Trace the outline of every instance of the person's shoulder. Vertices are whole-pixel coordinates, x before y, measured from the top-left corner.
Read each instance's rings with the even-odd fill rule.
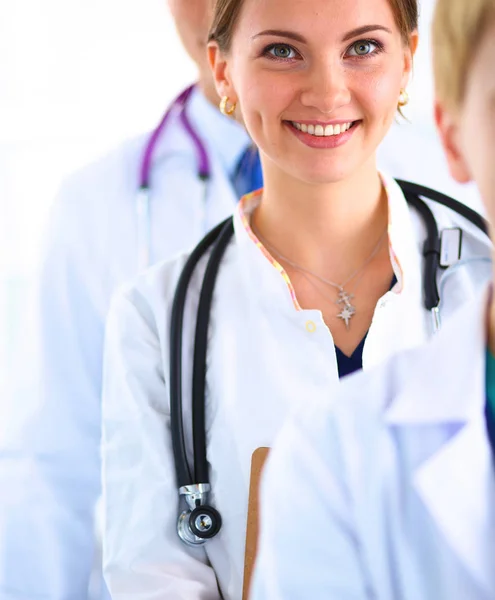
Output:
[[[146,307],[154,313],[159,321],[168,322],[171,312],[178,283],[192,250],[179,253],[173,257],[159,262],[143,271],[129,280],[120,285],[113,296],[112,305],[114,306],[122,301],[129,302],[138,308]],[[192,275],[187,292],[187,312],[191,311],[191,305],[196,306],[199,297],[203,275],[207,258],[207,253],[199,261]]]
[[[139,297],[158,298],[162,301],[170,299],[170,292],[176,288],[181,273],[189,256],[189,252],[183,252],[171,258],[159,262],[149,267],[129,280],[121,284],[115,293],[115,297],[124,297],[131,299]]]

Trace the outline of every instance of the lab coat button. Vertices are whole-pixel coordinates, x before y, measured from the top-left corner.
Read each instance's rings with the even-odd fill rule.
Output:
[[[307,332],[312,333],[314,333],[316,330],[316,324],[312,321],[307,321],[306,324],[306,328]]]

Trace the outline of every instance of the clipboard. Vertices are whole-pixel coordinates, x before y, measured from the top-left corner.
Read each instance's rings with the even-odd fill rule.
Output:
[[[254,451],[252,456],[251,469],[249,499],[247,521],[244,571],[243,600],[248,600],[249,596],[250,586],[252,576],[257,552],[259,524],[259,496],[262,471],[270,450],[268,447],[260,447]]]

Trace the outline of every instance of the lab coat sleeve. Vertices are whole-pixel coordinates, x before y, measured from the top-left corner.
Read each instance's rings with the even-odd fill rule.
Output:
[[[294,416],[282,430],[270,455],[263,478],[261,504],[261,531],[259,551],[251,591],[251,600],[300,600],[305,597],[314,600],[371,600],[360,565],[359,547],[352,516],[352,501],[346,488],[341,449],[338,442],[338,435],[331,418],[328,418],[328,408],[318,407],[306,414]]]
[[[23,317],[24,326],[7,393],[1,400],[0,474],[0,600],[86,600],[94,551],[94,507],[100,491],[100,378],[103,336],[103,324],[90,299],[88,281],[82,277],[79,251],[84,251],[83,229],[63,196],[57,204],[52,214],[40,273]]]
[[[169,403],[157,328],[152,312],[144,296],[135,290],[117,294],[114,298],[107,323],[103,391],[103,492],[105,520],[103,541],[104,575],[113,600],[160,600],[168,598],[176,600],[219,600],[219,594],[213,569],[209,566],[204,549],[189,549],[180,540],[176,531],[178,500],[170,433]]]

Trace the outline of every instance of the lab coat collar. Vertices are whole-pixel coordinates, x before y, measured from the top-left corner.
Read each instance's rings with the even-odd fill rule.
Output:
[[[427,334],[424,324],[424,314],[421,297],[421,260],[408,206],[400,187],[393,179],[382,173],[380,173],[387,194],[389,205],[389,244],[392,263],[398,282],[391,293],[400,297],[400,311],[410,310],[411,318],[417,315],[418,325],[416,329],[418,338],[415,342],[419,343],[425,340]],[[301,311],[289,277],[282,266],[275,260],[256,237],[250,227],[250,216],[261,200],[262,189],[245,196],[238,205],[234,217],[234,223],[237,243],[241,251],[250,257],[248,268],[250,281],[256,281],[257,289],[270,290],[270,295],[263,294],[273,307],[275,297],[280,298],[279,309],[289,312]]]
[[[485,367],[486,345],[485,327],[488,292],[484,292],[477,301],[464,306],[452,318],[449,324],[431,343],[398,363],[393,377],[404,390],[386,411],[385,416],[389,425],[399,429],[412,428],[410,435],[429,436],[435,431],[438,436],[438,446],[432,454],[422,461],[413,474],[413,484],[420,498],[453,551],[481,588],[486,591],[488,599],[495,583],[495,556],[493,552],[493,535],[495,531],[495,476],[492,450],[487,437],[485,413]]]
[[[389,224],[388,228],[390,257],[398,283],[393,292],[397,294],[404,294],[411,296],[414,303],[420,302],[421,291],[421,260],[418,260],[418,242],[412,221],[409,207],[400,187],[394,179],[381,172],[381,178],[387,194],[389,207]]]
[[[186,109],[189,118],[197,134],[208,144],[214,148],[225,171],[232,178],[242,155],[252,142],[244,127],[232,118],[224,116],[217,107],[213,106],[206,98],[197,86],[192,92],[189,103]]]
[[[254,210],[261,200],[263,191],[260,189],[243,197],[239,203],[234,215],[234,225],[236,240],[240,252],[248,258],[244,263],[247,289],[252,290],[261,304],[267,304],[269,308],[276,307],[277,311],[290,316],[296,311],[302,310],[299,305],[289,277],[284,268],[271,255],[255,235],[250,226],[251,216]]]

